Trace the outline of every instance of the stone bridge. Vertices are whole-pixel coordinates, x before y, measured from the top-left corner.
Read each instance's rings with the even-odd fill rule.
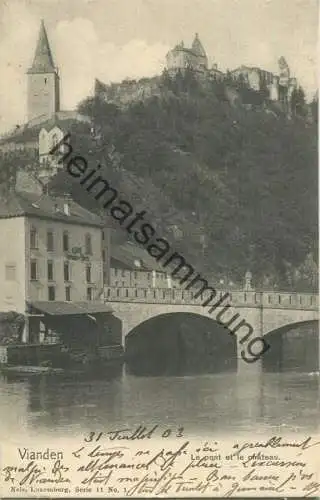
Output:
[[[187,313],[209,318],[213,321],[220,321],[225,323],[237,313],[238,316],[229,328],[232,330],[235,325],[241,322],[251,326],[254,332],[251,338],[256,337],[267,337],[273,333],[283,331],[308,322],[315,322],[319,319],[318,296],[313,294],[291,293],[286,292],[244,291],[231,291],[219,290],[214,298],[205,306],[203,305],[209,296],[203,293],[195,299],[196,292],[178,289],[127,288],[105,287],[104,298],[112,307],[115,315],[122,321],[122,335],[123,345],[126,345],[126,337],[140,325],[158,316],[175,313]],[[238,346],[242,337],[248,333],[248,328],[243,325],[237,333]],[[231,306],[223,311],[227,303]],[[216,304],[215,310],[209,310]],[[227,293],[227,299],[222,299]]]

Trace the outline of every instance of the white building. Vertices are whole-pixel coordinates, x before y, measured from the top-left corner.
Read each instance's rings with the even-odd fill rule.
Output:
[[[102,223],[101,219],[72,201],[68,201],[64,198],[18,192],[10,192],[6,198],[2,197],[0,203],[0,228],[1,232],[0,249],[0,311],[15,311],[26,315],[28,319],[24,334],[24,341],[38,340],[39,332],[47,327],[40,324],[40,317],[61,316],[68,314],[78,315],[91,312],[110,312],[110,308],[100,302],[103,291],[103,252]]]

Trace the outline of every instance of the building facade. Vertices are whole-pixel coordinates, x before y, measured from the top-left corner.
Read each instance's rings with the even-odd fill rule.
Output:
[[[179,288],[178,281],[172,279],[169,273],[152,270],[138,270],[140,269],[133,270],[116,267],[110,267],[110,278],[109,282],[111,286],[129,288],[155,288],[159,289],[168,288]]]
[[[2,237],[0,243],[0,277],[2,285],[0,292],[0,311],[14,311],[28,315],[29,308],[38,304],[61,303],[88,304],[100,301],[103,290],[103,256],[102,223],[99,217],[92,214],[73,202],[67,202],[65,198],[52,197],[45,195],[38,196],[27,193],[10,193],[9,199],[1,200],[0,213],[0,225]],[[25,342],[39,326],[29,321],[26,326]]]
[[[195,71],[204,72],[208,70],[208,59],[205,51],[197,33],[196,34],[192,44],[191,48],[185,47],[183,41],[175,46],[173,49],[168,52],[166,56],[166,60],[167,68],[169,72],[175,72],[179,70],[183,70],[187,68],[191,68]]]
[[[290,77],[290,69],[284,57],[280,57],[278,62],[279,66],[279,74],[275,74],[257,67],[251,67],[242,65],[231,72],[232,77],[236,80],[240,77],[242,77],[245,83],[252,89],[256,91],[267,90],[269,99],[273,101],[281,102],[286,108],[290,100],[293,91],[297,86],[297,79]]]
[[[32,65],[27,72],[28,78],[28,100],[27,104],[28,114],[28,120],[41,116],[49,116],[60,110],[60,87],[59,76],[57,68],[55,67],[45,27],[42,20],[40,28],[39,36]]]

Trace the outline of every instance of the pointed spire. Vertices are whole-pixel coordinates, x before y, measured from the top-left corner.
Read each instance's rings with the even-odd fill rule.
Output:
[[[55,68],[51,51],[46,30],[43,19],[41,22],[39,35],[34,58],[33,63],[31,67],[28,71],[28,73],[51,73],[56,71]]]
[[[196,33],[195,36],[194,40],[192,44],[192,51],[197,55],[201,56],[206,57],[206,54],[202,44],[199,38],[198,33]]]

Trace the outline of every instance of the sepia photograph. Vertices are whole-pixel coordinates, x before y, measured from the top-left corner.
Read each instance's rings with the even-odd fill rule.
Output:
[[[318,0],[0,0],[0,345],[0,498],[110,497],[313,498],[320,494],[318,224]]]

